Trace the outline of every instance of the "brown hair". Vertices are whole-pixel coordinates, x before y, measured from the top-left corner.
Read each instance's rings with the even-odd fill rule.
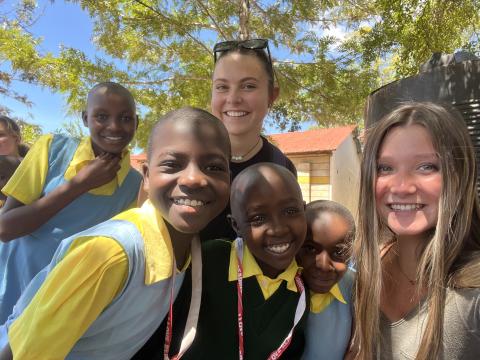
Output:
[[[275,75],[273,65],[268,56],[266,52],[262,49],[248,49],[240,47],[237,47],[230,50],[220,52],[215,65],[216,66],[221,59],[229,54],[236,53],[243,55],[256,57],[262,65],[267,75],[269,84],[269,90],[271,94],[275,86]]]
[[[16,121],[4,115],[0,115],[0,123],[3,123],[7,130],[11,132],[12,134],[18,138],[19,142],[17,146],[17,151],[19,155],[19,156],[24,157],[28,151],[29,147],[21,142],[21,129],[19,125],[18,125]]]
[[[380,296],[382,285],[382,273],[380,250],[382,244],[395,241],[392,233],[379,218],[375,202],[375,189],[378,152],[386,135],[392,128],[414,124],[422,126],[429,132],[434,147],[439,157],[442,180],[442,189],[439,201],[438,220],[430,239],[422,251],[418,269],[418,287],[427,287],[427,321],[416,359],[435,359],[440,355],[443,335],[443,322],[446,288],[480,287],[480,213],[476,185],[477,173],[474,153],[470,138],[463,119],[457,111],[432,103],[409,103],[398,107],[367,131],[365,148],[361,168],[358,232],[354,244],[354,256],[357,268],[357,282],[355,292],[355,342],[359,347],[357,358],[368,360],[372,359],[378,350],[380,335],[379,314]]]

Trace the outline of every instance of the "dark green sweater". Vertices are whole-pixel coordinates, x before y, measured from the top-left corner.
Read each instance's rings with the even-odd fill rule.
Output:
[[[214,359],[231,360],[238,359],[237,286],[236,281],[228,282],[231,243],[223,240],[214,240],[202,244],[203,276],[202,300],[196,337],[192,345],[182,358],[186,360]],[[284,281],[273,295],[265,300],[256,276],[243,279],[243,307],[245,360],[266,360],[272,351],[276,350],[287,335],[293,324],[294,316],[299,297],[299,293],[288,290]],[[177,354],[189,308],[191,289],[190,273],[187,273],[183,284],[174,306],[173,344],[169,355]],[[303,353],[307,310],[293,332],[291,344],[283,354],[281,359],[299,359]],[[134,359],[161,359],[163,354],[163,345],[165,333],[164,323]]]

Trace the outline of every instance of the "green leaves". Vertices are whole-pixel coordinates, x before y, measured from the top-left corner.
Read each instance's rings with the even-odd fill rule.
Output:
[[[16,17],[2,15],[0,0],[0,61],[9,65],[0,71],[0,93],[22,100],[22,95],[14,93],[11,84],[13,78],[47,87],[65,95],[70,112],[83,110],[87,90],[96,82],[108,80],[118,81],[132,90],[142,116],[136,144],[144,148],[150,127],[159,116],[172,109],[186,104],[209,109],[211,73],[213,69],[212,47],[215,42],[239,37],[241,23],[247,26],[251,37],[270,38],[281,93],[271,112],[271,118],[280,129],[297,129],[302,121],[314,119],[320,126],[361,122],[365,97],[374,89],[390,81],[416,73],[419,66],[436,51],[452,53],[458,47],[479,52],[478,35],[480,5],[477,0],[353,0],[344,1],[310,0],[281,1],[237,0],[71,0],[90,14],[94,27],[92,42],[105,57],[89,59],[81,49],[62,48],[57,56],[41,50],[42,39],[29,33],[29,26],[38,14],[37,2],[30,0],[18,1]],[[248,5],[246,13],[240,11]]]

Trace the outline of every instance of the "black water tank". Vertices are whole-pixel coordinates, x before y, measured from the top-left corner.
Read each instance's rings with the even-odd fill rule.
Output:
[[[480,158],[480,59],[468,52],[459,52],[452,55],[442,55],[436,52],[430,60],[421,66],[419,74],[393,82],[374,91],[368,96],[365,111],[365,127],[367,128],[402,103],[406,101],[426,101],[451,104],[461,112],[466,123],[474,146],[478,167]],[[480,175],[476,182],[480,185]]]

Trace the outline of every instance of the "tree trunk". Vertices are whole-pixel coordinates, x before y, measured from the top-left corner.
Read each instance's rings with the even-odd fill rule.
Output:
[[[249,0],[241,0],[240,3],[240,14],[239,18],[240,32],[240,38],[241,40],[245,40],[250,38],[249,27],[249,23],[250,7]]]

